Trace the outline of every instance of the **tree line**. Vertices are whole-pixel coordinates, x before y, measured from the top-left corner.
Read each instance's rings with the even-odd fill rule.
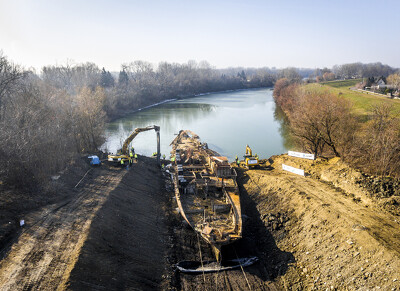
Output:
[[[75,95],[68,94],[67,90],[54,87],[31,71],[25,71],[19,66],[12,63],[4,56],[0,54],[0,180],[8,184],[22,187],[27,186],[38,185],[42,181],[48,180],[50,175],[64,168],[67,163],[72,159],[75,154],[95,149],[100,146],[103,140],[102,136],[105,122],[105,114],[103,107],[106,97],[104,89],[100,87],[89,88],[85,86],[75,89]]]
[[[293,80],[283,78],[276,82],[273,95],[276,102],[286,114],[293,140],[297,148],[319,156],[337,156],[370,174],[400,176],[400,117],[388,103],[382,103],[371,108],[366,121],[354,114],[352,104],[341,96],[335,94],[328,90],[311,88],[304,86]]]
[[[353,63],[338,65],[333,66],[332,71],[337,77],[342,79],[359,78],[363,78],[376,77],[380,76],[387,77],[399,70],[388,65],[381,64],[380,62],[374,63],[365,64],[358,62],[357,63]]]
[[[202,93],[241,89],[273,86],[276,79],[274,75],[265,70],[259,69],[248,71],[244,69],[238,70],[233,74],[215,69],[205,61],[199,63],[192,61],[183,64],[162,62],[155,66],[150,63],[142,61],[135,61],[121,65],[121,71],[116,75],[104,69],[100,70],[95,64],[89,63],[76,65],[48,66],[43,68],[41,77],[46,83],[58,89],[62,89],[74,96],[81,87],[95,88],[97,85],[103,88],[106,96],[104,110],[109,118],[115,118],[139,108],[173,98],[191,96]]]
[[[304,76],[308,78],[307,82],[314,81],[318,82],[325,81],[331,81],[335,79],[352,79],[363,78],[386,77],[396,73],[400,73],[399,69],[380,63],[381,62],[363,64],[363,63],[358,62],[356,63],[350,63],[339,65],[335,65],[331,68],[323,67],[325,68],[317,68],[309,72],[308,76]]]

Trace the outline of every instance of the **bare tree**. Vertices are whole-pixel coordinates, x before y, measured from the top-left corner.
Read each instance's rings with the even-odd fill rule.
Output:
[[[400,74],[392,74],[387,77],[387,82],[391,85],[398,89],[400,89]]]
[[[6,96],[11,94],[14,89],[15,91],[19,79],[23,78],[23,73],[20,67],[16,65],[11,62],[3,55],[0,50],[0,120],[2,119],[4,108],[4,99]]]
[[[74,65],[68,62],[64,65],[50,66],[43,67],[42,72],[42,79],[48,84],[56,88],[66,90],[70,94],[74,95],[78,94],[80,90],[84,87],[88,87],[93,90],[100,85],[100,81],[101,73],[100,69],[94,63],[86,62],[88,63]]]
[[[281,78],[285,78],[289,80],[291,82],[300,82],[302,78],[298,71],[298,69],[292,67],[288,67],[288,68],[283,69],[278,72],[278,76]]]
[[[96,150],[98,146],[100,146],[103,141],[103,134],[105,123],[105,112],[102,110],[105,102],[105,96],[104,89],[98,86],[93,92],[90,88],[84,87],[80,92],[77,97],[76,113],[78,122],[80,146],[81,151],[86,152],[92,150]]]
[[[330,72],[325,72],[322,77],[324,77],[322,78],[326,81],[331,81],[335,79],[335,74]]]
[[[399,114],[394,112],[393,107],[387,104],[382,103],[372,108],[372,113],[371,120],[365,124],[358,137],[357,148],[357,157],[355,160],[364,168],[377,175],[392,175],[399,176],[400,170],[400,118]]]
[[[329,149],[335,156],[341,156],[348,152],[349,144],[353,139],[355,131],[355,122],[351,112],[351,105],[344,99],[327,91],[323,92],[313,91],[303,91],[300,95],[296,104],[289,116],[290,123],[293,134],[296,138],[299,145],[303,147],[306,151],[312,152],[316,155],[321,154],[325,149]]]

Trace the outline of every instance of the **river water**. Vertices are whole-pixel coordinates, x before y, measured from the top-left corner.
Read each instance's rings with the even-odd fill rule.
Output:
[[[285,132],[286,132],[279,110],[275,106],[271,88],[265,89],[255,89],[230,92],[214,93],[196,97],[178,100],[145,109],[109,123],[105,132],[107,139],[102,148],[114,154],[122,146],[123,142],[135,128],[156,125],[160,126],[161,148],[161,153],[169,157],[171,149],[170,144],[180,129],[188,129],[198,134],[203,142],[207,142],[209,147],[233,161],[236,154],[240,159],[245,154],[246,143],[252,148],[253,154],[257,153],[260,158],[267,158],[272,155],[286,152],[289,145]],[[156,132],[152,130],[140,134],[132,141],[136,153],[149,156],[156,151]]]

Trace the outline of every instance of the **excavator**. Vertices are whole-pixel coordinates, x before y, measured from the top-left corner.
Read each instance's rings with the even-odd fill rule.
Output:
[[[246,145],[246,154],[244,155],[244,159],[245,165],[248,169],[253,168],[259,166],[259,160],[257,155],[254,156],[253,157],[251,147],[250,149],[249,145]]]
[[[152,130],[154,129],[156,131],[157,137],[157,163],[160,164],[160,127],[155,125],[151,126],[149,126],[142,128],[136,128],[124,142],[124,143],[121,150],[115,155],[112,154],[108,155],[108,161],[117,164],[118,166],[123,158],[124,162],[128,162],[129,160],[129,150],[128,146],[137,135],[141,132]]]

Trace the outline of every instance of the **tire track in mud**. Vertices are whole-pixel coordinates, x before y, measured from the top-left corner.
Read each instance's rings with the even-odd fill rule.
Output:
[[[63,290],[71,272],[78,258],[81,249],[86,239],[93,218],[106,200],[109,194],[119,183],[127,171],[112,170],[105,171],[93,180],[85,183],[85,187],[73,198],[67,202],[63,202],[52,210],[43,210],[43,218],[24,230],[16,243],[12,247],[8,254],[0,263],[0,290],[7,290]]]

